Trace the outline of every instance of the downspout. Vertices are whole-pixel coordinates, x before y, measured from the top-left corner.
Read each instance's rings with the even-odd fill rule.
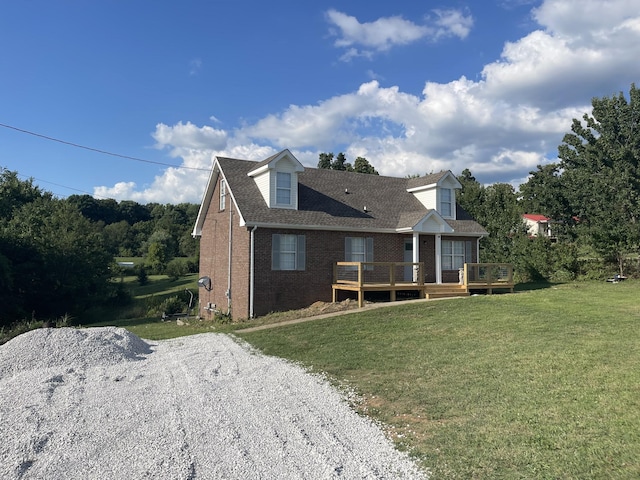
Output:
[[[256,224],[250,232],[250,281],[249,304],[249,310],[250,318],[254,318],[254,300],[255,278],[255,250],[254,252],[255,244],[255,236],[254,234],[258,227]]]
[[[231,205],[229,205],[229,231],[228,254],[228,276],[227,289],[226,294],[228,301],[227,315],[229,315],[231,311],[231,291],[232,269],[232,230],[233,220],[232,222],[233,214],[233,210]]]

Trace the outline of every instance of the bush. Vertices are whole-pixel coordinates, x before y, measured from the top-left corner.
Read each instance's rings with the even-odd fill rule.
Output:
[[[159,306],[159,313],[164,313],[168,315],[179,313],[186,311],[186,306],[183,300],[177,296],[173,296],[165,299]]]
[[[180,277],[189,274],[189,264],[188,259],[184,258],[174,258],[168,263],[166,267],[165,272],[173,282]]]

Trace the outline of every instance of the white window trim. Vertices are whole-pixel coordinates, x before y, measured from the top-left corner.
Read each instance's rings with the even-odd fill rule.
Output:
[[[454,271],[464,267],[464,263],[470,263],[472,259],[471,241],[455,240],[441,240],[441,249],[442,271]],[[455,244],[462,245],[462,253],[456,253]],[[448,246],[450,246],[450,253],[444,253]],[[456,258],[459,263],[461,259],[463,261],[456,267]],[[448,265],[452,268],[447,268]]]
[[[440,195],[440,211],[443,217],[448,218],[453,218],[453,193],[452,189],[448,188],[441,188]],[[449,198],[445,201],[445,192],[447,192]],[[448,211],[445,211],[445,206],[446,206]]]
[[[283,234],[272,234],[272,271],[304,271],[306,268],[306,240],[305,235]],[[281,256],[283,254],[291,254],[292,252],[295,256],[293,268],[283,268]],[[282,250],[284,242],[282,242],[282,237],[296,237],[293,243],[295,250],[293,251],[284,251]]]
[[[276,205],[283,205],[290,206],[292,203],[292,189],[293,175],[289,172],[276,172]],[[289,186],[284,187],[280,185],[279,178],[281,178],[280,175],[287,175],[289,179]],[[288,202],[283,202],[279,201],[279,197],[278,192],[286,192],[288,197]]]
[[[226,183],[224,179],[220,179],[220,196],[219,209],[220,211],[224,211],[226,207]]]

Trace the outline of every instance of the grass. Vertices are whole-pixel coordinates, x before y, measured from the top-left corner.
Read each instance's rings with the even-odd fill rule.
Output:
[[[349,386],[361,395],[358,410],[386,424],[399,446],[414,455],[437,478],[640,478],[640,348],[638,291],[640,283],[629,281],[620,284],[576,283],[510,295],[483,296],[397,306],[257,332],[237,334],[266,353],[287,358],[328,374],[337,384]]]
[[[640,478],[640,346],[638,293],[640,282],[629,280],[623,283],[587,282],[534,288],[512,295],[496,295],[389,306],[331,318],[238,335],[266,353],[297,361],[314,371],[326,373],[338,386],[345,386],[359,394],[355,409],[381,422],[400,448],[408,451],[438,479],[511,478],[543,479],[550,478]],[[124,327],[143,338],[156,340],[206,332],[231,332],[238,328],[292,319],[297,312],[274,314],[243,324],[222,325],[210,322],[190,321],[183,325],[143,314],[151,304],[188,289],[196,291],[197,274],[172,282],[166,277],[152,276],[148,285],[140,287],[132,276],[122,280],[135,299],[132,305],[116,311],[101,312],[100,321],[79,319],[83,325],[115,325]]]
[[[193,292],[198,292],[197,280],[198,274],[190,274],[173,281],[166,275],[149,275],[147,284],[140,286],[135,276],[124,276],[122,280],[125,290],[129,291],[133,300],[132,305],[111,309],[100,308],[75,321],[85,326],[117,326],[125,328],[142,338],[152,340],[160,340],[201,333],[211,332],[217,330],[218,326],[212,322],[201,322],[191,318],[185,318],[181,325],[174,321],[162,321],[160,312],[150,316],[148,312],[159,305],[163,300],[176,295],[185,293],[185,288]]]

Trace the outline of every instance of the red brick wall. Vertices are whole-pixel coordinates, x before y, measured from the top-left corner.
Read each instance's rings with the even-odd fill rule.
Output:
[[[259,228],[256,232],[256,251],[255,316],[263,315],[272,311],[282,311],[306,307],[317,301],[331,302],[332,296],[333,267],[336,261],[345,261],[345,236],[372,237],[374,240],[374,261],[403,261],[404,236],[396,234],[368,234],[349,232],[308,231]],[[306,234],[306,271],[271,271],[271,237],[273,233],[286,234]]]
[[[219,211],[219,182],[215,189],[211,203],[203,224],[202,235],[200,242],[200,264],[199,268],[200,276],[209,276],[212,281],[212,288],[209,292],[205,288],[199,287],[200,314],[204,319],[213,317],[213,311],[205,309],[209,303],[215,305],[215,309],[223,313],[231,312],[232,316],[236,317],[236,311],[241,315],[237,318],[246,318],[248,310],[249,244],[249,234],[246,228],[239,226],[239,216],[230,198],[227,198],[225,211]],[[229,226],[230,208],[232,213],[232,253],[233,261],[231,271],[231,303],[227,298],[226,293],[228,289],[229,273]]]

